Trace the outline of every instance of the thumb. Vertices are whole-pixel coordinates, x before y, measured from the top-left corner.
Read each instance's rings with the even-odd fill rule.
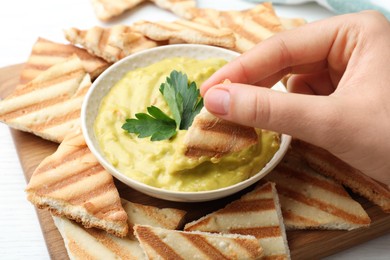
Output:
[[[327,147],[332,136],[332,131],[336,131],[335,127],[338,116],[337,102],[331,96],[319,96],[287,93],[266,88],[241,84],[220,84],[209,89],[204,96],[205,107],[212,113],[221,118],[240,124],[274,131],[290,135],[316,145]]]

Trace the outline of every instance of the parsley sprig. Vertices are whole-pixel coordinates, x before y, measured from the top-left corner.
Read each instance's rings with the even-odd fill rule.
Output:
[[[177,133],[177,130],[186,130],[191,126],[195,116],[199,113],[203,106],[203,100],[200,96],[200,93],[195,82],[188,82],[188,76],[175,70],[170,73],[170,76],[166,78],[166,82],[162,83],[159,90],[167,103],[174,119],[171,118],[158,108],[154,106],[147,107],[148,114],[144,113],[135,113],[136,118],[126,119],[126,124],[123,124],[122,128],[130,133],[138,134],[138,138],[142,138],[151,136],[151,141],[156,141],[169,139]]]

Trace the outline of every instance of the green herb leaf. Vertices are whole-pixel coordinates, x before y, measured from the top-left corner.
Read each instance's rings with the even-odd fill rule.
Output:
[[[175,119],[177,126],[179,126],[179,129],[186,130],[191,126],[194,118],[200,111],[203,106],[203,100],[200,96],[200,93],[197,87],[195,82],[188,83],[188,79],[186,75],[180,72],[173,70],[168,78],[165,83],[162,83],[160,87],[160,91],[163,95]]]
[[[126,123],[121,128],[131,133],[139,134],[137,135],[140,138],[151,136],[151,141],[158,141],[162,140],[169,139],[177,133],[176,128],[176,122],[165,114],[165,113],[155,106],[152,106],[147,108],[149,115],[145,113],[139,113],[135,114],[136,119],[126,119]]]
[[[148,107],[147,110],[149,114],[143,113],[139,113],[135,114],[136,119],[126,119],[126,123],[121,128],[131,133],[135,133],[140,138],[151,136],[151,141],[156,141],[169,139],[177,133],[177,129],[186,130],[191,126],[195,116],[199,113],[203,106],[203,99],[201,98],[195,82],[188,83],[188,77],[182,73],[174,70],[166,80],[166,82],[161,84],[159,89],[170,109],[173,116],[173,119],[168,116],[158,108],[154,106]]]

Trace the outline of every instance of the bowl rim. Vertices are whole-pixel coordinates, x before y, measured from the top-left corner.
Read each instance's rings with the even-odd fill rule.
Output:
[[[135,53],[128,56],[113,64],[97,77],[88,90],[82,104],[81,113],[81,127],[84,138],[89,149],[98,161],[111,175],[130,187],[140,192],[156,198],[174,201],[197,202],[214,200],[231,195],[248,187],[257,182],[270,172],[283,158],[289,147],[291,140],[291,136],[285,134],[281,134],[281,140],[279,148],[271,159],[260,171],[249,178],[235,184],[229,186],[211,190],[199,191],[182,191],[170,190],[152,186],[126,176],[113,166],[104,156],[102,151],[94,143],[92,139],[96,137],[92,128],[92,138],[87,124],[88,110],[90,105],[90,101],[94,93],[101,83],[104,78],[110,76],[114,70],[122,66],[126,66],[128,62],[144,55],[152,55],[156,52],[179,49],[198,49],[211,50],[223,53],[231,56],[231,59],[238,57],[240,53],[218,47],[198,44],[176,44],[174,45],[160,46]],[[277,82],[274,87],[281,91],[287,91],[281,82]],[[153,63],[137,66],[137,68],[145,67]],[[101,102],[100,98],[96,109],[99,109]],[[118,82],[121,78],[117,78],[114,82]],[[173,57],[175,56],[167,56],[162,59]],[[176,56],[184,56],[181,54]],[[110,90],[113,86],[111,84]]]

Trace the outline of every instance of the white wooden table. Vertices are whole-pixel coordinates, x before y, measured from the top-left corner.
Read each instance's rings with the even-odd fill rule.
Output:
[[[39,36],[58,42],[66,42],[62,35],[62,30],[70,27],[87,28],[97,25],[109,26],[113,24],[102,24],[95,17],[89,1],[71,0],[54,1],[46,0],[29,1],[25,0],[0,1],[0,67],[24,62],[28,56],[32,45]],[[0,259],[49,259],[49,257],[36,214],[34,207],[26,199],[24,189],[26,185],[24,178],[8,127],[0,123]],[[329,259],[390,259],[390,234],[389,234],[329,257]],[[275,6],[278,15],[289,17],[305,17],[309,22],[334,15],[315,4],[308,4],[293,7]],[[176,16],[147,4],[131,14],[115,22],[130,23],[141,18],[152,20],[173,20]],[[253,3],[237,0],[220,0],[208,1],[198,1],[199,7],[209,7],[221,9],[243,9],[253,6]]]

